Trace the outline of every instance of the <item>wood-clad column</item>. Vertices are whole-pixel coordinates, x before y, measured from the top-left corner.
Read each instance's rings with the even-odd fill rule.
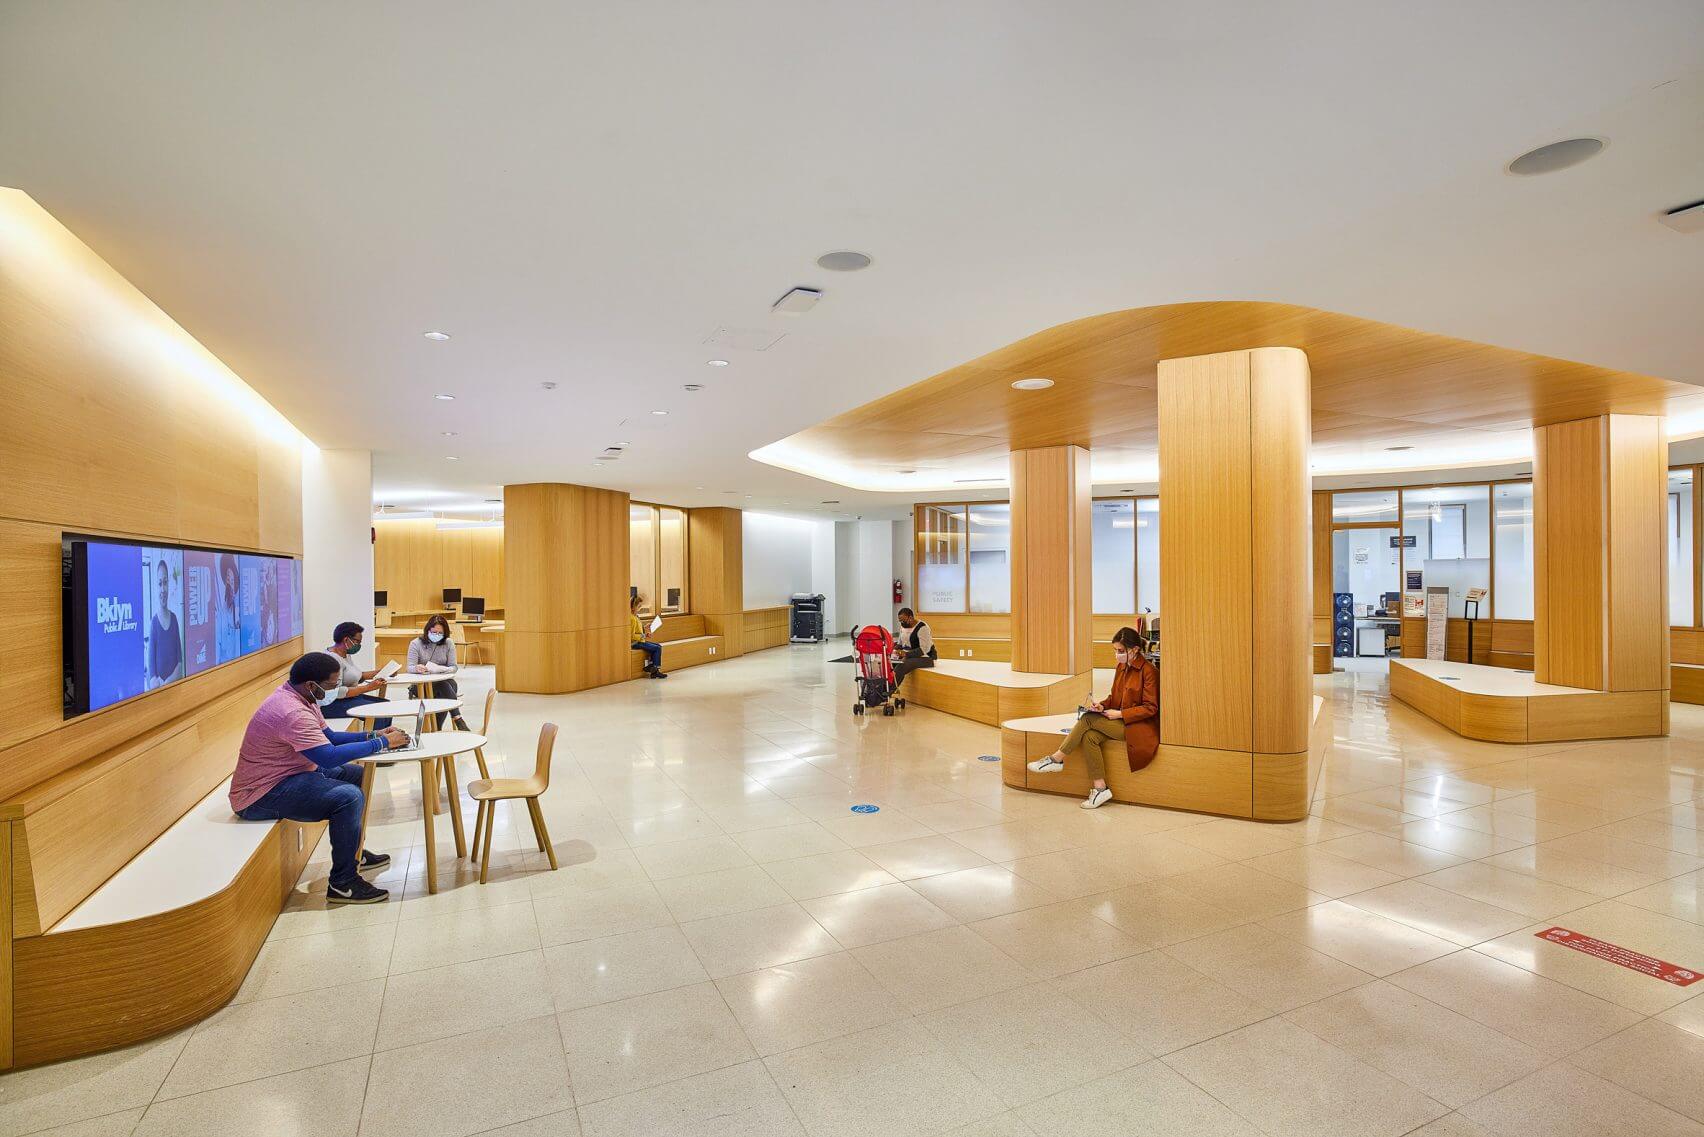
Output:
[[[1307,812],[1312,623],[1309,369],[1305,354],[1293,348],[1264,348],[1159,362],[1158,369],[1160,511],[1165,527],[1161,545],[1162,741],[1169,746],[1250,754],[1250,816],[1272,818],[1299,817]]]
[[[689,601],[692,613],[704,617],[706,634],[723,637],[721,654],[730,657],[743,655],[744,608],[743,585],[743,513],[737,509],[722,507],[688,509],[687,553],[688,557]]]
[[[1631,723],[1625,733],[1665,733],[1669,663],[1666,609],[1666,441],[1662,419],[1652,416],[1615,414],[1546,425],[1534,429],[1534,673],[1539,682],[1610,692],[1662,692],[1663,722]],[[1651,718],[1657,701],[1634,699],[1621,710]]]
[[[1091,586],[1091,482],[1087,449],[1069,445],[1016,451],[1010,455],[1011,495],[1011,600],[1012,670],[1074,676],[1092,671]]]
[[[629,494],[556,482],[506,486],[503,564],[504,636],[496,682],[502,692],[563,693],[620,681],[628,676]]]

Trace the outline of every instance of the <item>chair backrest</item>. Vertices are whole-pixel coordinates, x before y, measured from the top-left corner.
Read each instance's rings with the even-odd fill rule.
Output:
[[[548,788],[552,756],[558,731],[557,724],[546,722],[541,728],[538,743],[534,777],[539,783],[541,793]]]
[[[495,699],[497,692],[494,687],[488,691],[485,699],[483,717],[480,733],[485,735],[489,739],[491,735],[491,730]]]

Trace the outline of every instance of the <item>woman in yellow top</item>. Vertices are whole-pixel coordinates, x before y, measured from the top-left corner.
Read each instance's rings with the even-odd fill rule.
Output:
[[[645,652],[646,660],[643,669],[648,678],[655,679],[667,678],[667,674],[661,670],[662,648],[660,644],[646,639],[644,627],[639,618],[638,611],[641,601],[639,595],[635,594],[630,597],[630,649]]]

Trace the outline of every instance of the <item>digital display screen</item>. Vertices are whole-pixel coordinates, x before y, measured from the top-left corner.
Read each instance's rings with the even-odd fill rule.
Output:
[[[69,537],[64,540],[65,716],[70,717],[120,702],[302,634],[301,565],[298,559],[157,544]]]

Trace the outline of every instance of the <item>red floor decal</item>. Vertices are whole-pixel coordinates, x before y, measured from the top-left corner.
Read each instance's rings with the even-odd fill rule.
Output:
[[[1607,961],[1678,986],[1687,986],[1704,977],[1703,973],[1686,968],[1561,927],[1552,927],[1534,935],[1554,943]]]

